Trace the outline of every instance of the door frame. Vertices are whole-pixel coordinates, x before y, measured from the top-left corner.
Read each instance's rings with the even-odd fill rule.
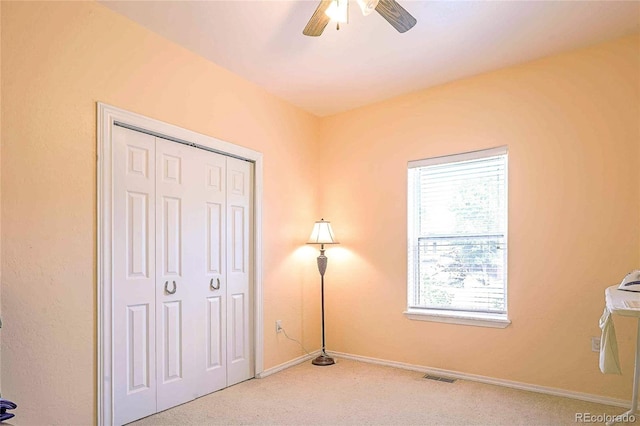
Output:
[[[253,322],[251,326],[253,333],[253,346],[254,378],[263,372],[263,322],[262,212],[263,186],[263,158],[262,153],[208,136],[153,119],[103,103],[97,102],[97,312],[97,386],[97,425],[112,425],[114,416],[113,359],[113,299],[113,278],[112,241],[113,237],[112,188],[112,128],[116,122],[124,124],[128,127],[207,148],[225,155],[243,159],[254,163],[253,199],[253,249],[251,267],[253,271]]]

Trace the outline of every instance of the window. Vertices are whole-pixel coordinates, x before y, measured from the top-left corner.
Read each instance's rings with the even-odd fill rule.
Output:
[[[503,147],[487,150],[408,162],[408,308],[405,314],[412,319],[431,320],[497,327],[506,327],[509,323],[507,316],[507,148]]]

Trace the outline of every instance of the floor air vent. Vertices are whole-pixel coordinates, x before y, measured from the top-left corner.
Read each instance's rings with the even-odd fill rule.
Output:
[[[438,376],[430,375],[431,374],[427,374],[423,377],[426,379],[443,382],[449,383],[453,383],[457,380],[455,379]]]

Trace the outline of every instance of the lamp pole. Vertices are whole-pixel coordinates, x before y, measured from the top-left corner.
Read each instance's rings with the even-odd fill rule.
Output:
[[[321,354],[312,361],[312,364],[322,366],[331,365],[335,363],[333,359],[326,354],[325,338],[324,305],[324,275],[326,271],[328,260],[324,253],[325,251],[324,244],[321,244],[320,253],[317,259],[317,264],[319,272],[321,276],[321,321],[322,343],[322,347]]]
[[[317,258],[317,264],[321,279],[321,321],[322,347],[320,355],[313,360],[312,364],[320,366],[324,366],[331,365],[335,363],[333,359],[327,355],[325,341],[325,322],[324,299],[324,275],[326,271],[328,259],[325,255],[325,244],[338,244],[335,238],[329,222],[323,219],[315,222],[312,232],[307,244],[320,244],[320,254]]]

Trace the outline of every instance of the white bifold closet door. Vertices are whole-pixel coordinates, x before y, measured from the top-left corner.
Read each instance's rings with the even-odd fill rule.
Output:
[[[114,418],[116,424],[126,423],[188,401],[247,379],[253,376],[251,340],[251,296],[249,260],[251,250],[252,164],[247,162],[120,127],[113,126],[113,192],[114,362]]]

